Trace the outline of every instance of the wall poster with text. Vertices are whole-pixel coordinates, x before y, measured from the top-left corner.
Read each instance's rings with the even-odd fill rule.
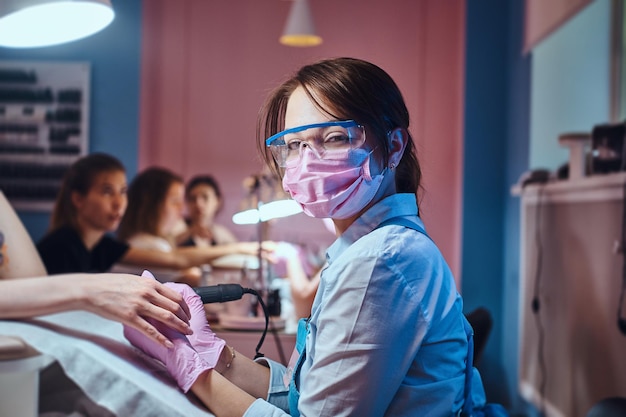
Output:
[[[47,211],[51,210],[65,172],[74,161],[88,152],[90,64],[85,62],[48,62],[0,61],[0,188],[15,209],[38,211]]]

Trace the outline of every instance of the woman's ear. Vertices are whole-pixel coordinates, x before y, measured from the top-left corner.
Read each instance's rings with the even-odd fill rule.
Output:
[[[74,207],[78,211],[82,205],[84,198],[80,193],[76,191],[72,191],[70,197],[71,195],[71,203]]]
[[[396,128],[388,133],[389,143],[389,162],[388,160],[389,167],[397,167],[401,160],[407,144],[408,138],[408,132],[403,128]]]

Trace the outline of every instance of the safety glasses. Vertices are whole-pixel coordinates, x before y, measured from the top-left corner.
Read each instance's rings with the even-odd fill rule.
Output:
[[[312,152],[320,159],[332,160],[345,158],[349,151],[360,148],[365,142],[365,130],[363,126],[352,120],[346,121],[334,121],[305,125],[284,130],[266,139],[266,145],[270,150],[277,164],[281,167],[285,167],[289,164],[298,163],[302,156],[307,150]]]

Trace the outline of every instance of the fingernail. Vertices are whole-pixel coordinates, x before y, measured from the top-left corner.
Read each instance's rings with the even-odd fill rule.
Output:
[[[141,275],[143,277],[155,279],[154,275],[149,271],[148,270],[144,270]]]
[[[166,348],[170,349],[174,348],[174,344],[169,340],[166,340],[165,343]]]

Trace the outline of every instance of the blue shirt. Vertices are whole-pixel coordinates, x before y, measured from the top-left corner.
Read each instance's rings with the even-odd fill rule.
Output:
[[[400,225],[378,226],[390,218],[403,217],[424,227],[417,215],[417,206],[414,194],[395,194],[377,203],[353,223],[327,250],[328,265],[321,275],[321,282],[313,305],[306,345],[307,356],[301,371],[299,408],[301,416],[456,416],[463,405],[466,357],[468,350],[461,299],[449,268],[435,244],[424,234]],[[270,414],[269,404],[257,399],[245,416],[280,415],[276,407]],[[280,398],[278,376],[282,373],[272,364],[272,385],[269,390]],[[485,401],[480,378],[475,378],[478,391],[478,402]]]

